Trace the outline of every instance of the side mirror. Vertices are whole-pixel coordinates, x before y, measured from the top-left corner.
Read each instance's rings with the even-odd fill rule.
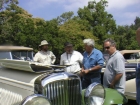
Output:
[[[44,96],[39,94],[35,94],[28,96],[21,102],[22,103],[18,105],[51,105],[50,101]]]

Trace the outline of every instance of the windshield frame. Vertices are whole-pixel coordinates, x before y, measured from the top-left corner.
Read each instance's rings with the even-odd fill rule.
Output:
[[[11,55],[13,60],[26,60],[24,61],[28,60],[26,61],[32,61],[33,59],[33,51],[29,51],[23,50],[25,51],[21,50],[17,50],[15,51],[11,51]]]

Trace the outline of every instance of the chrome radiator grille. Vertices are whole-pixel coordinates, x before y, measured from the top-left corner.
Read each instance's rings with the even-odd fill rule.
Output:
[[[50,99],[50,100],[52,104],[53,105],[81,105],[81,85],[79,80],[77,79],[71,79],[69,80],[61,80],[50,83],[45,86],[45,90],[44,90],[46,94],[45,94],[48,99]]]

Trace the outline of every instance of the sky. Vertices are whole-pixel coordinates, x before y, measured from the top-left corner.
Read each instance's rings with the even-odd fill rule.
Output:
[[[84,8],[82,7],[87,6],[89,1],[94,1],[92,0],[18,0],[19,2],[19,6],[23,8],[23,9],[27,11],[35,17],[43,18],[45,20],[50,20],[59,16],[63,13],[66,12],[73,11],[76,16],[79,8]],[[113,15],[114,20],[115,20],[117,25],[129,25],[134,24],[134,21],[136,17],[140,17],[140,0],[107,0],[108,2],[108,7],[106,9],[107,12]],[[100,0],[94,0],[98,2]]]

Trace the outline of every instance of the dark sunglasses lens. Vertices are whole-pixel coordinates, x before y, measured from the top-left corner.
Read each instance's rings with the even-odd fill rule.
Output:
[[[109,49],[111,47],[105,47],[105,49]]]

